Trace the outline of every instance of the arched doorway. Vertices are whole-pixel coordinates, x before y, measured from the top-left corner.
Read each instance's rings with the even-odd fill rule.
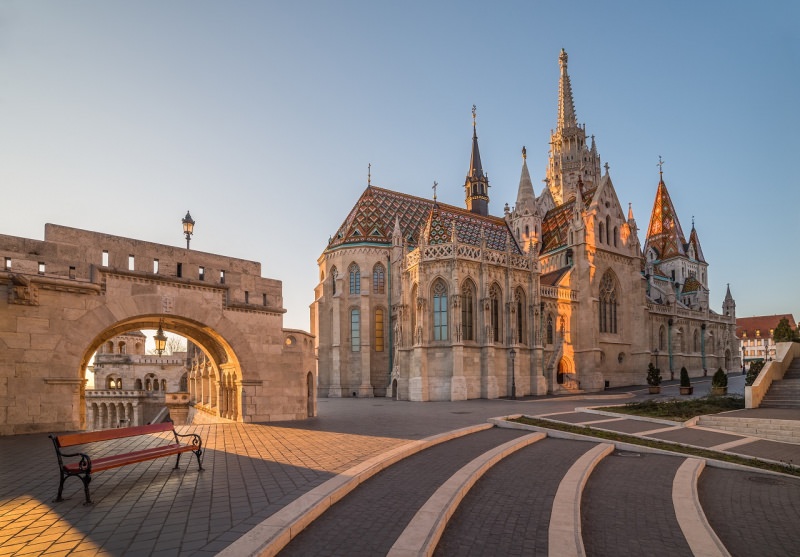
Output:
[[[561,385],[564,384],[566,377],[569,372],[569,368],[567,362],[562,358],[559,362],[557,372],[557,384]]]
[[[398,400],[398,386],[397,379],[392,380],[392,393],[391,395],[393,400]]]

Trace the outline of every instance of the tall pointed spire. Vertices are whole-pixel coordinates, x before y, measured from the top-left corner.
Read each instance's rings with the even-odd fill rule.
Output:
[[[522,152],[523,162],[516,203],[515,210],[524,213],[526,210],[533,214],[535,210],[535,195],[526,160],[526,149],[523,145]]]
[[[473,132],[472,146],[469,171],[465,181],[465,200],[467,209],[474,213],[487,216],[489,199],[488,194],[488,178],[482,168],[478,144],[476,128],[476,106],[472,105]]]
[[[650,246],[656,249],[659,259],[663,261],[672,257],[686,255],[685,249],[686,241],[676,212],[663,179],[663,160],[659,157],[659,169],[660,178],[645,242],[645,252]]]
[[[558,114],[557,129],[560,130],[577,126],[577,122],[570,79],[567,69],[568,55],[562,47],[559,59],[561,74],[559,84],[559,97]]]

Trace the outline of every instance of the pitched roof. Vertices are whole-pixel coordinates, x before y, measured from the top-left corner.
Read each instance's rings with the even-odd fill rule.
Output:
[[[686,242],[680,223],[663,179],[659,183],[648,229],[644,252],[651,247],[655,249],[658,255],[658,259],[663,260],[678,256],[686,256],[685,248]]]
[[[346,245],[369,244],[387,246],[391,244],[391,236],[397,219],[406,245],[418,246],[420,233],[424,230],[429,243],[451,242],[454,224],[458,242],[480,246],[484,238],[489,249],[504,251],[509,247],[514,254],[523,254],[512,237],[504,218],[489,216],[482,216],[461,208],[369,185],[363,193],[328,245],[326,252]]]
[[[567,235],[569,224],[575,208],[576,199],[572,198],[566,202],[556,207],[546,213],[542,223],[542,253],[554,250],[567,245],[568,239]],[[587,209],[597,188],[586,191],[582,191],[583,197],[583,207]]]
[[[567,266],[541,275],[540,280],[540,284],[543,286],[557,286],[560,281],[572,267]]]
[[[682,293],[688,293],[697,292],[702,290],[702,284],[694,276],[690,276],[685,282],[682,289]]]
[[[693,223],[687,248],[688,251],[688,246],[693,246],[695,254],[695,258],[697,261],[705,263],[706,262],[704,258],[702,250],[700,246],[699,239],[695,228]]]
[[[770,331],[775,329],[783,318],[787,319],[792,329],[796,329],[796,324],[792,314],[778,314],[774,315],[737,318],[736,322],[737,326],[736,336],[741,338],[770,338]],[[756,334],[757,330],[761,334],[757,337]]]

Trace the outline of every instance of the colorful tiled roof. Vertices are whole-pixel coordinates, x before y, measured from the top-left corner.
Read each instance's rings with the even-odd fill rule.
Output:
[[[775,329],[783,318],[787,319],[792,329],[796,329],[796,324],[792,314],[777,314],[777,315],[737,318],[736,323],[737,327],[736,336],[739,338],[746,338],[750,339],[757,338],[768,338],[771,336],[770,331]],[[761,334],[756,335],[757,331]]]
[[[683,286],[682,291],[684,293],[688,293],[697,292],[702,290],[702,284],[694,277],[689,277]]]
[[[695,254],[695,258],[697,261],[705,263],[706,262],[704,258],[702,250],[700,246],[699,239],[696,230],[693,225],[690,235],[689,241],[687,247],[687,251],[689,246],[693,246]]]
[[[541,252],[544,253],[557,249],[566,245],[568,240],[567,235],[569,224],[572,217],[576,201],[574,197],[566,202],[548,211],[543,220],[542,225],[542,247]],[[597,188],[586,191],[582,191],[584,208],[588,208]]]
[[[647,234],[644,250],[645,254],[650,247],[654,248],[660,260],[665,260],[673,257],[686,255],[684,249],[686,241],[679,221],[665,184],[662,178],[659,183]]]
[[[399,219],[400,227],[407,246],[418,246],[420,233],[425,229],[430,244],[451,242],[454,223],[458,242],[479,246],[484,238],[489,249],[505,251],[509,242],[511,251],[516,254],[523,253],[511,238],[510,231],[504,219],[491,216],[482,216],[460,208],[437,202],[434,212],[434,201],[413,196],[369,185],[363,193],[328,245],[327,251],[347,245],[363,244],[390,245],[395,219]]]

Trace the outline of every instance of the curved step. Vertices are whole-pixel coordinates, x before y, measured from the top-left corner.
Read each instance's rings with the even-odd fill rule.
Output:
[[[444,483],[437,490],[419,510],[391,548],[387,555],[391,557],[401,557],[423,555],[431,555],[438,542],[447,523],[464,497],[478,480],[498,462],[513,453],[531,444],[546,438],[546,434],[537,432],[509,441],[482,454],[456,472]]]
[[[705,466],[705,459],[688,458],[681,465],[674,477],[672,494],[675,513],[682,532],[694,555],[701,555],[707,557],[730,557],[729,553],[709,524],[700,502],[698,492],[698,479]]]
[[[428,448],[460,437],[493,428],[492,424],[480,424],[440,434],[404,444],[367,460],[332,478],[308,492],[266,519],[219,553],[222,557],[239,557],[243,555],[273,556],[277,554],[300,532],[330,507],[363,482],[394,463]]]
[[[478,456],[508,441],[523,437],[523,432],[498,428],[493,428],[456,439],[430,448],[399,462],[364,482],[311,524],[283,549],[282,555],[385,555],[417,512],[437,489],[458,470]],[[365,534],[364,525],[369,525],[369,535]]]
[[[602,443],[589,450],[579,459],[575,462],[561,482],[554,499],[548,536],[548,556],[553,557],[567,557],[586,556],[582,538],[581,517],[581,502],[583,489],[590,475],[600,461],[614,450],[614,444]]]

